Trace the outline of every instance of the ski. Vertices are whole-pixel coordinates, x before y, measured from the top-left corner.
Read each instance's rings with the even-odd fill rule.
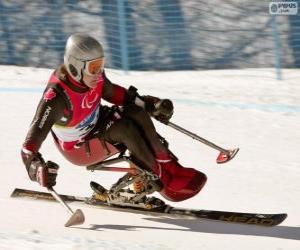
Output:
[[[236,223],[261,226],[270,227],[278,225],[283,222],[286,218],[288,214],[282,213],[274,214],[252,213],[236,212],[222,211],[212,210],[179,208],[165,205],[151,209],[147,209],[138,207],[133,207],[125,205],[111,205],[105,202],[100,201],[96,201],[87,197],[82,197],[67,195],[59,195],[67,202],[75,202],[90,206],[129,212],[138,211],[144,213],[148,213],[165,214],[177,216],[187,216],[195,218],[226,222],[232,223]],[[17,198],[27,198],[36,200],[55,201],[55,200],[50,193],[43,192],[16,188],[12,193],[10,197]]]

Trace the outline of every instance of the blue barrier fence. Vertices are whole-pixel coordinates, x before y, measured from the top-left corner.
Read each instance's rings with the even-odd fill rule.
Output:
[[[130,0],[108,0],[104,1],[86,0],[82,1],[74,0],[0,0],[0,64],[25,65],[39,67],[55,67],[62,62],[65,42],[68,36],[75,32],[87,32],[101,41],[105,49],[107,67],[126,70],[167,70],[212,69],[272,67],[277,68],[277,77],[280,78],[280,68],[300,67],[300,16],[273,16],[269,14],[269,1],[254,1],[222,0],[205,1],[199,0],[146,0],[142,1]]]

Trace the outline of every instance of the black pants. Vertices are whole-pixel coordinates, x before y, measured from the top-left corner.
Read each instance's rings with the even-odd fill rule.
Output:
[[[125,145],[132,155],[142,166],[140,166],[151,170],[155,163],[155,154],[158,152],[165,151],[167,150],[160,140],[153,123],[148,113],[142,108],[135,105],[131,105],[124,107],[124,110],[120,114],[122,118],[115,120],[113,124],[105,131],[103,135],[105,140],[113,144],[117,143],[121,143]]]

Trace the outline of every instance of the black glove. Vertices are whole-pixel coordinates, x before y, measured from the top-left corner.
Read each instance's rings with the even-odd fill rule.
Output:
[[[51,161],[49,161],[45,163],[41,155],[37,154],[32,160],[29,167],[27,168],[28,174],[31,180],[34,181],[38,182],[41,186],[46,187],[51,187],[56,185],[56,181],[57,173],[59,166],[55,163]]]
[[[150,113],[150,115],[154,117],[156,119],[164,123],[168,123],[172,116],[174,111],[174,107],[172,101],[168,99],[160,99],[156,97],[147,95],[148,96],[143,96],[141,97],[142,99],[145,103],[145,110]]]
[[[167,123],[171,118],[173,114],[174,110],[173,104],[171,100],[167,99],[161,99],[154,104],[154,109],[152,112],[152,116],[158,120],[164,123]]]

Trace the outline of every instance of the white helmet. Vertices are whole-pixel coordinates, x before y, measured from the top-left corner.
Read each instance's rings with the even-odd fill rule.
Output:
[[[77,33],[70,36],[67,41],[65,48],[64,60],[64,64],[68,72],[76,81],[81,82],[83,77],[82,74],[87,62],[99,58],[103,58],[104,54],[103,49],[101,45],[97,40],[90,36],[86,34],[81,33]]]

